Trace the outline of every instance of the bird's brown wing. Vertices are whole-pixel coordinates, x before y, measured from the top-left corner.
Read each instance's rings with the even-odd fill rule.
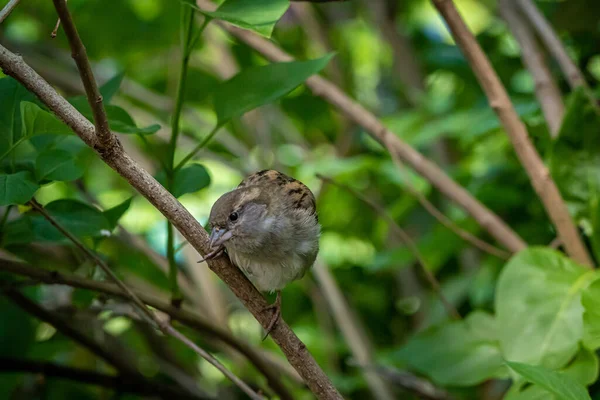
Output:
[[[274,170],[262,170],[247,177],[238,185],[238,189],[253,186],[271,187],[275,190],[281,191],[284,196],[290,196],[292,207],[305,209],[312,213],[316,213],[316,202],[313,194],[308,187],[301,182],[278,171]]]

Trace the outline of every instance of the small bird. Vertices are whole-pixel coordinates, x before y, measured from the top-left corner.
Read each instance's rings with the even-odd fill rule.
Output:
[[[315,261],[319,248],[320,227],[317,216],[315,197],[308,187],[299,181],[275,170],[262,170],[249,176],[240,183],[237,188],[223,195],[216,201],[211,210],[209,220],[211,228],[210,241],[211,251],[202,261],[216,257],[225,250],[233,264],[241,270],[259,291],[277,292],[276,302],[269,306],[274,312],[263,339],[269,334],[281,316],[281,291],[289,282],[302,278]]]

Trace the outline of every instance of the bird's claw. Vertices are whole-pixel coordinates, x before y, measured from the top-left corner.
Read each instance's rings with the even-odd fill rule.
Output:
[[[263,336],[262,341],[264,341],[273,329],[281,317],[281,292],[278,291],[276,299],[274,303],[264,308],[263,311],[273,310],[273,315],[267,327]]]
[[[201,263],[215,258],[222,254],[223,250],[223,248],[222,246],[218,248],[205,255],[203,259],[199,260],[198,263]]]

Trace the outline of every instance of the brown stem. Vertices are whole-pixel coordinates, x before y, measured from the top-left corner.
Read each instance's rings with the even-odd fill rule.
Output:
[[[128,181],[133,187],[153,204],[181,233],[196,250],[202,254],[207,254],[209,250],[208,236],[205,230],[187,210],[147,172],[125,153],[121,146],[117,145],[110,151],[97,151],[103,161]],[[26,88],[33,93],[56,115],[64,122],[88,145],[95,148],[96,140],[94,126],[19,57],[0,45],[0,66],[6,74],[16,79]],[[281,349],[292,366],[297,370],[313,393],[320,399],[341,399],[340,395],[304,345],[284,321],[280,320],[271,333],[270,336]],[[239,269],[232,265],[225,256],[208,263],[209,267],[229,286],[232,291],[263,326],[267,328],[271,314],[262,312],[268,305],[266,300],[247,279]]]
[[[171,318],[201,333],[206,333],[212,335],[241,353],[266,377],[269,385],[282,399],[291,399],[292,397],[279,378],[279,373],[273,370],[273,366],[265,360],[263,356],[254,350],[250,345],[235,337],[228,331],[215,325],[204,318],[193,312],[173,307],[169,302],[136,290],[136,294],[144,304],[166,313]],[[40,283],[66,285],[73,287],[90,290],[129,300],[120,288],[113,283],[96,281],[76,276],[48,270],[23,263],[0,258],[0,270],[21,276],[28,277]]]
[[[352,188],[336,181],[332,178],[317,174],[317,177],[328,183],[339,187],[348,192],[375,210],[380,216],[384,218],[389,225],[405,244],[409,249],[421,267],[422,271],[431,287],[440,299],[450,316],[455,319],[460,319],[461,317],[458,311],[445,296],[437,279],[428,267],[418,248],[412,239],[388,213],[381,206]],[[361,363],[365,361],[359,360]]]
[[[558,36],[550,24],[534,3],[530,0],[515,0],[516,5],[521,8],[524,14],[529,20],[536,30],[539,36],[546,46],[549,51],[557,61],[572,89],[579,87],[587,87],[587,84],[582,73],[569,56]]]
[[[111,133],[106,113],[103,106],[103,99],[98,88],[85,48],[80,38],[67,6],[66,0],[53,0],[56,9],[71,48],[72,56],[76,63],[86,92],[87,98],[93,114],[94,123],[101,148],[105,148],[109,149],[115,146],[118,139]]]
[[[514,0],[499,0],[498,4],[500,13],[507,23],[514,36],[521,48],[521,55],[523,62],[533,77],[535,84],[535,90],[536,96],[540,104],[552,137],[556,137],[560,128],[564,112],[564,106],[559,88],[552,76],[549,68],[545,60],[544,54],[537,42],[534,33],[515,7]]]
[[[120,393],[128,393],[146,396],[150,396],[158,394],[168,398],[174,398],[188,400],[212,399],[206,395],[197,395],[186,392],[176,387],[148,381],[141,384],[121,375],[116,376],[104,374],[89,370],[85,370],[57,364],[51,362],[12,358],[8,357],[0,357],[0,373],[25,373],[40,374],[46,377],[64,379],[108,388]]]
[[[86,247],[74,236],[60,224],[34,199],[28,203],[43,216],[89,258],[105,272],[119,287],[123,292],[136,306],[136,310],[141,311],[144,317],[155,323],[162,332],[179,340],[215,367],[253,399],[260,400],[263,398],[258,395],[240,379],[228,370],[215,358],[209,353],[198,346],[172,327],[169,323],[160,319],[151,311],[144,304],[133,291],[122,282],[104,261],[97,255]]]
[[[473,216],[475,220],[497,240],[513,253],[525,248],[526,244],[505,222],[444,173],[444,171],[417,151],[404,142],[396,135],[385,127],[372,113],[346,95],[342,90],[327,80],[319,76],[313,76],[306,81],[307,86],[312,90],[314,94],[321,97],[333,105],[350,120],[363,127],[372,137],[383,145],[390,153],[395,154],[413,168],[439,190],[462,207]],[[292,57],[273,43],[249,31],[243,30],[221,22],[223,28],[270,60],[278,62],[293,61]],[[196,0],[197,6],[204,10],[210,11],[214,10],[214,5],[207,0]]]
[[[491,106],[496,113],[512,143],[516,153],[528,176],[538,196],[541,200],[561,239],[565,246],[567,253],[576,261],[591,268],[592,261],[563,200],[561,195],[550,174],[529,138],[525,126],[519,117],[511,102],[507,92],[485,54],[468,28],[451,0],[431,0],[446,22],[454,39],[469,62],[486,95]]]

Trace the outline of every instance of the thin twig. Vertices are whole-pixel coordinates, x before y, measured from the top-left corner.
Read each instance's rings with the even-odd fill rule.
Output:
[[[332,178],[317,174],[317,177],[323,181],[338,187],[348,192],[372,208],[387,221],[389,225],[406,245],[409,249],[421,267],[422,271],[433,290],[437,294],[450,316],[455,319],[460,319],[461,317],[459,313],[442,292],[440,283],[427,266],[426,262],[420,251],[412,239],[388,213],[381,206],[352,188],[336,181]]]
[[[499,0],[498,5],[500,13],[507,23],[514,36],[521,48],[521,58],[534,79],[536,96],[540,104],[552,137],[556,137],[560,128],[564,112],[564,106],[558,86],[553,78],[549,68],[545,60],[544,54],[538,44],[534,33],[515,7],[514,0]]]
[[[156,324],[162,332],[179,340],[211,364],[220,371],[243,391],[253,399],[261,400],[263,398],[257,394],[244,382],[228,370],[215,358],[210,354],[195,344],[175,329],[167,322],[160,319],[153,312],[149,310],[133,291],[123,283],[103,260],[85,246],[74,236],[53,218],[35,199],[28,203],[75,245],[79,249],[108,275],[123,291],[132,302],[138,307],[135,308],[142,312],[145,317]]]
[[[9,1],[0,12],[0,23],[2,23],[10,14],[18,4],[21,0],[9,0]]]
[[[120,375],[114,376],[112,375],[102,374],[92,370],[87,370],[56,364],[56,363],[26,359],[20,359],[8,357],[0,357],[0,373],[25,373],[40,374],[52,378],[59,378],[104,387],[120,393],[128,393],[146,396],[151,396],[160,393],[167,395],[171,398],[174,396],[178,399],[192,400],[211,399],[212,397],[202,395],[202,396],[186,392],[177,387],[170,386],[153,382],[151,384],[134,382]]]
[[[550,24],[534,3],[530,0],[514,0],[517,6],[519,6],[536,30],[539,36],[546,46],[546,47],[556,60],[564,74],[571,88],[583,87],[587,88],[587,84],[582,73],[569,56],[564,46],[556,33]]]
[[[446,22],[454,39],[463,52],[485,93],[491,106],[497,115],[512,143],[516,153],[548,215],[555,226],[568,254],[576,261],[591,268],[593,264],[588,252],[571,217],[564,201],[556,185],[543,161],[530,140],[526,128],[513,106],[507,92],[484,52],[458,12],[452,0],[431,0]]]
[[[72,51],[72,56],[76,63],[85,89],[87,98],[93,114],[94,123],[99,142],[104,151],[111,151],[113,147],[118,145],[118,139],[111,133],[106,112],[103,105],[103,99],[97,84],[84,46],[80,38],[67,6],[66,0],[53,0],[55,6]]]
[[[314,94],[323,98],[334,106],[350,120],[363,127],[375,140],[384,145],[389,152],[395,154],[414,169],[445,195],[465,209],[484,228],[499,242],[512,252],[520,251],[526,247],[526,243],[499,216],[495,214],[476,199],[464,188],[459,185],[447,175],[442,169],[404,142],[396,135],[388,129],[368,110],[353,100],[338,87],[320,76],[313,76],[306,81],[306,85],[311,89]],[[290,55],[282,50],[275,44],[249,31],[240,29],[225,23],[218,22],[220,26],[270,60],[278,62],[285,62],[295,60]],[[212,11],[216,8],[209,0],[196,0],[197,5],[203,10]]]
[[[273,366],[266,362],[264,356],[255,351],[249,344],[235,337],[231,333],[200,316],[196,311],[193,312],[173,307],[170,303],[140,291],[134,293],[147,305],[167,314],[171,318],[201,333],[206,333],[212,335],[241,353],[266,377],[269,385],[283,399],[291,399],[292,397],[280,380],[278,371],[273,371]],[[21,276],[27,277],[39,283],[64,285],[93,291],[125,299],[129,299],[117,285],[107,282],[96,281],[77,276],[49,270],[15,261],[0,258],[0,270]]]

